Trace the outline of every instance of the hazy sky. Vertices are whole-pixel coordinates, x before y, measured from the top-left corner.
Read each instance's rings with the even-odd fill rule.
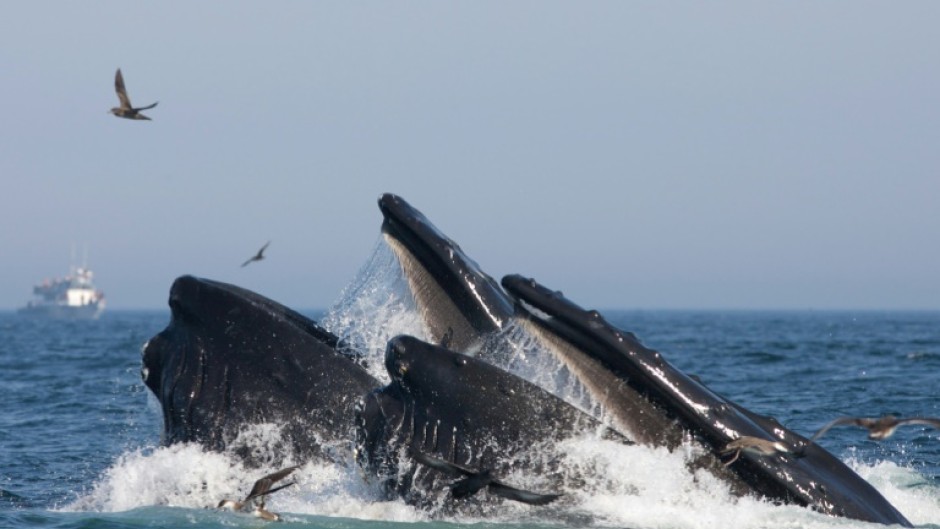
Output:
[[[940,308],[940,2],[873,2],[241,2],[19,2],[5,6],[0,23],[0,172],[2,176],[0,309],[25,305],[34,282],[67,272],[72,244],[89,248],[89,262],[112,308],[160,308],[175,276],[188,273],[239,284],[297,308],[328,307],[355,276],[379,240],[378,195],[395,192],[421,210],[496,279],[510,272],[532,276],[585,306],[600,308]],[[122,120],[107,113],[117,103],[112,78],[121,66],[130,96],[137,107],[159,100],[149,122]],[[268,260],[243,268],[238,266],[269,238]]]

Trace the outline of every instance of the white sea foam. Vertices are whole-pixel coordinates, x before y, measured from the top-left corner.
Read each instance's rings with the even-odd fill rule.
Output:
[[[246,468],[232,452],[222,453],[208,451],[195,444],[176,444],[171,446],[126,452],[104,473],[89,491],[62,510],[71,511],[119,512],[154,505],[200,509],[213,508],[224,498],[239,499],[245,497],[255,480],[275,469]],[[283,513],[312,514],[350,518],[407,522],[425,519],[425,515],[399,501],[386,501],[375,487],[364,480],[359,470],[352,465],[343,465],[324,462],[310,462],[296,470],[290,477],[296,484],[276,493],[268,501],[268,508]]]
[[[847,463],[857,473],[876,488],[891,503],[913,523],[919,525],[933,524],[940,527],[940,488],[936,481],[931,482],[914,469],[901,466],[891,461],[881,461],[871,464],[865,464],[851,458]]]
[[[202,447],[192,444],[176,444],[171,446],[147,450],[138,449],[124,454],[103,474],[90,491],[68,506],[65,510],[116,512],[145,506],[158,505],[197,508],[215,506],[221,499],[235,495],[242,481],[243,467],[222,454],[203,451]]]
[[[491,507],[484,520],[497,524],[570,524],[644,529],[733,527],[737,529],[780,527],[835,529],[861,526],[860,522],[826,516],[801,507],[776,505],[755,498],[734,496],[725,483],[704,471],[691,472],[688,465],[693,451],[622,445],[618,442],[587,437],[567,440],[558,447],[570,476],[580,476],[563,486],[563,498],[550,507],[532,507],[508,501]],[[156,505],[199,509],[213,507],[223,498],[243,498],[255,480],[273,469],[245,468],[236,456],[208,451],[194,444],[178,444],[173,446],[131,451],[120,456],[88,492],[69,505],[64,510],[115,512]],[[286,517],[308,515],[403,522],[429,521],[428,514],[397,500],[386,500],[376,486],[364,479],[360,471],[351,461],[343,463],[310,462],[293,473],[296,485],[275,493],[268,501],[268,507]],[[915,524],[926,525],[940,520],[940,490],[914,471],[886,461],[869,465],[848,461],[857,472],[874,485]],[[521,471],[502,479],[518,486],[544,491],[545,484]],[[451,517],[447,520],[458,523],[479,523],[483,518]]]

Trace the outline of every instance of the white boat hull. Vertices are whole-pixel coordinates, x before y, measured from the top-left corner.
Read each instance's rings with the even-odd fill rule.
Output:
[[[18,310],[19,314],[24,315],[54,319],[71,320],[91,320],[98,319],[104,309],[104,303],[75,306],[51,304],[33,304],[23,307]]]

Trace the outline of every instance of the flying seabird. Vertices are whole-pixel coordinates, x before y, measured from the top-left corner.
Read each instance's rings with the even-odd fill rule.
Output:
[[[878,418],[852,417],[840,417],[829,422],[820,429],[810,438],[810,442],[814,442],[834,426],[843,425],[853,425],[865,428],[869,430],[869,439],[876,440],[882,440],[892,436],[898,427],[907,424],[921,424],[930,426],[936,429],[940,429],[940,418],[920,417],[902,418],[898,418],[892,415],[888,415]]]
[[[410,455],[418,462],[452,477],[464,478],[450,484],[451,496],[455,499],[462,499],[472,496],[485,487],[492,494],[516,501],[533,505],[545,505],[559,498],[562,494],[543,494],[519,489],[498,481],[492,474],[491,470],[487,469],[477,472],[447,461],[413,450]]]
[[[266,242],[257,253],[242,264],[241,267],[245,267],[251,262],[263,260],[265,258],[263,253],[266,249],[270,243],[270,241]]]
[[[115,77],[115,89],[121,105],[113,108],[109,111],[116,116],[128,119],[141,120],[150,120],[152,119],[140,113],[140,111],[150,109],[158,105],[158,101],[148,106],[135,108],[133,107],[127,94],[122,74],[120,68],[118,68]]]
[[[216,508],[224,508],[236,511],[248,512],[267,521],[280,521],[279,515],[266,510],[264,500],[266,496],[296,483],[292,482],[272,488],[272,485],[289,475],[300,466],[292,466],[267,475],[256,481],[251,490],[244,500],[240,501],[228,499],[222,499]]]
[[[726,455],[734,453],[734,457],[724,464],[725,467],[729,466],[738,459],[742,451],[754,454],[760,456],[767,456],[782,453],[793,453],[792,449],[784,443],[780,441],[771,440],[750,436],[742,436],[730,442],[720,451],[721,455]]]

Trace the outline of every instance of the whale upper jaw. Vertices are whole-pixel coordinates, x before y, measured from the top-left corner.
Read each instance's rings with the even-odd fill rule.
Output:
[[[488,275],[454,242],[433,225],[423,214],[397,195],[383,194],[378,202],[383,217],[382,232],[390,247],[397,257],[418,307],[428,328],[431,341],[443,344],[454,350],[466,351],[479,343],[480,337],[501,330],[512,316],[514,310],[512,302],[494,279]]]

